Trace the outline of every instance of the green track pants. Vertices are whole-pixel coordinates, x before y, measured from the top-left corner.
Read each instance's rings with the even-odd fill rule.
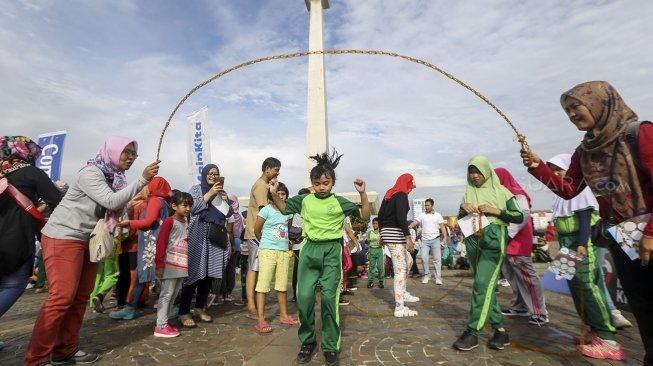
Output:
[[[338,352],[340,348],[341,336],[339,324],[339,302],[343,271],[342,266],[342,245],[341,241],[312,242],[308,239],[300,251],[298,266],[297,297],[297,305],[300,324],[298,335],[302,344],[316,343],[315,321],[316,284],[320,282],[321,313],[322,321],[322,352]]]
[[[374,278],[375,274],[375,270],[378,269],[379,277],[379,284],[384,284],[385,275],[384,260],[385,255],[382,247],[370,247],[368,253],[369,262],[368,273],[368,283],[373,283]]]

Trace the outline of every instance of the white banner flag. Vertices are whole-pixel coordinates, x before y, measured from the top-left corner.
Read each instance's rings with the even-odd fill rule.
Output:
[[[191,177],[193,185],[201,182],[201,172],[203,167],[211,161],[210,152],[210,141],[208,131],[208,108],[204,107],[197,111],[188,115],[188,159],[189,173]]]

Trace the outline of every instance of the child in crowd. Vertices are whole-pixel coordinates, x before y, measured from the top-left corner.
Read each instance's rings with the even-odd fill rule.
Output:
[[[494,329],[494,334],[488,343],[488,348],[500,350],[510,343],[510,339],[503,325],[503,317],[496,296],[495,289],[505,254],[508,235],[507,224],[512,223],[521,223],[523,219],[523,214],[513,194],[501,184],[499,178],[486,157],[482,156],[475,156],[468,162],[468,169],[467,188],[460,208],[459,219],[469,214],[478,215],[474,220],[476,233],[465,238],[465,243],[474,277],[470,312],[467,321],[467,328],[452,347],[462,351],[468,351],[478,346],[478,333],[488,321]],[[483,228],[481,226],[483,215],[487,218],[490,224]]]
[[[156,245],[156,275],[161,281],[161,290],[158,301],[156,326],[154,330],[154,336],[168,338],[180,336],[180,331],[169,323],[170,305],[177,296],[188,273],[188,218],[193,202],[192,196],[185,192],[176,192],[172,198],[172,209],[175,214],[162,222]]]
[[[271,203],[265,206],[259,211],[254,230],[256,237],[259,242],[259,273],[256,288],[256,304],[258,315],[258,322],[255,328],[259,333],[268,333],[273,330],[265,318],[265,298],[270,289],[270,283],[274,280],[279,306],[281,324],[290,325],[296,325],[298,321],[287,313],[287,298],[286,294],[288,282],[289,256],[290,244],[288,238],[289,223],[293,216],[282,214],[272,200],[272,193],[268,191],[268,199]],[[289,192],[287,188],[283,183],[279,182],[276,194],[284,201],[288,198]]]
[[[357,205],[346,199],[331,193],[336,179],[335,169],[341,157],[334,151],[330,157],[327,152],[310,157],[317,163],[310,173],[310,178],[316,193],[295,196],[285,202],[275,194],[271,195],[281,214],[300,213],[304,221],[303,234],[307,239],[301,250],[298,267],[297,305],[300,321],[299,337],[302,345],[297,358],[299,364],[309,363],[316,349],[315,318],[315,306],[316,286],[319,280],[321,288],[322,346],[327,366],[337,365],[341,338],[339,320],[338,304],[342,280],[342,229],[345,217],[352,215],[360,216],[367,221],[370,216],[369,204],[364,181],[357,179],[353,183],[360,196],[361,202],[360,213]],[[277,193],[278,183],[273,181],[270,185],[270,192]]]
[[[554,226],[558,233],[558,240],[561,247],[570,249],[585,257],[581,265],[572,279],[567,282],[577,311],[582,320],[591,328],[587,339],[574,338],[576,344],[584,343],[580,347],[583,354],[596,358],[606,358],[620,360],[627,358],[625,353],[615,341],[616,330],[611,321],[611,315],[603,289],[604,281],[601,272],[601,262],[596,260],[601,257],[600,249],[594,246],[590,236],[590,228],[598,219],[598,203],[590,188],[586,187],[580,194],[569,200],[554,196],[552,209]],[[571,154],[558,154],[546,162],[548,166],[557,176],[564,177],[571,162]],[[599,347],[594,345],[609,343],[609,351],[604,349],[601,356],[595,349]]]
[[[369,247],[369,257],[368,280],[367,288],[372,288],[374,280],[375,272],[378,273],[378,278],[379,288],[384,288],[385,271],[384,264],[384,255],[380,235],[378,218],[374,218],[372,222],[374,228],[367,233],[367,240]]]

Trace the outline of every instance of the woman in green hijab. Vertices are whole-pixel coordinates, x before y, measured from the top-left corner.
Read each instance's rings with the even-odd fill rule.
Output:
[[[501,184],[497,175],[487,158],[483,156],[476,156],[469,160],[468,167],[467,188],[460,207],[459,218],[472,214],[479,215],[478,219],[474,219],[475,223],[480,226],[482,215],[486,217],[490,224],[473,234],[466,237],[465,242],[467,253],[474,276],[471,305],[467,321],[467,328],[452,347],[462,351],[468,351],[478,346],[478,333],[488,321],[494,329],[494,334],[487,344],[489,348],[501,350],[511,342],[503,324],[503,319],[494,289],[500,274],[508,237],[507,224],[512,223],[520,224],[523,220],[523,215],[514,195]]]

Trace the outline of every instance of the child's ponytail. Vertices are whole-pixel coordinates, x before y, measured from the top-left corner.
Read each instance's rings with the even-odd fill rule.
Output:
[[[308,157],[316,162],[316,166],[311,170],[310,175],[310,180],[315,180],[319,179],[322,175],[326,175],[330,176],[334,183],[336,179],[335,169],[338,165],[340,160],[343,155],[339,155],[334,147],[330,156],[327,151],[326,152]]]

